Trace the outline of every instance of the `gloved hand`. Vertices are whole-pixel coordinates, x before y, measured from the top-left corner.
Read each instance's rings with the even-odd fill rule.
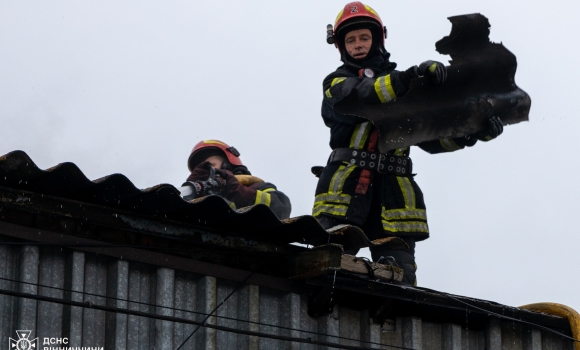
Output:
[[[209,162],[202,162],[192,171],[190,175],[187,179],[187,181],[193,181],[191,182],[200,181],[204,181],[208,179],[210,172],[211,163]]]
[[[225,180],[225,187],[222,196],[231,201],[235,203],[236,207],[240,207],[252,205],[252,201],[256,195],[256,191],[253,189],[240,183],[236,177],[231,171],[222,169],[216,169],[216,174]]]
[[[225,180],[218,176],[217,175],[217,169],[213,169],[210,162],[203,162],[196,167],[182,186],[185,186],[190,188],[191,193],[183,198],[187,200],[215,194],[221,194],[225,187]]]
[[[428,60],[422,63],[418,66],[417,72],[419,76],[423,76],[428,75],[433,82],[438,86],[441,86],[446,81],[447,73],[446,67],[442,63],[435,61]]]
[[[488,141],[497,137],[503,132],[503,125],[500,118],[496,116],[491,116],[487,121],[487,129],[475,133],[476,138],[482,141]]]

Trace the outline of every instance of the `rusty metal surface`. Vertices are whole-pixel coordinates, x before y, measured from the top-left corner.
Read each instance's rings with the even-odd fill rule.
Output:
[[[413,80],[409,91],[405,96],[386,104],[372,105],[361,104],[353,98],[348,98],[340,102],[336,107],[337,111],[344,114],[355,115],[371,120],[379,130],[379,150],[384,153],[392,149],[414,145],[426,141],[447,137],[459,137],[472,134],[485,128],[487,119],[492,115],[499,116],[505,125],[527,121],[531,103],[530,96],[515,84],[515,75],[517,64],[515,55],[501,44],[489,42],[489,20],[481,14],[473,14],[450,17],[452,28],[450,35],[435,43],[437,51],[442,54],[449,54],[452,60],[447,68],[448,74],[446,83],[440,87],[433,86],[427,77]]]
[[[280,221],[267,206],[261,205],[233,210],[220,196],[210,196],[190,203],[183,200],[174,186],[162,184],[142,190],[136,188],[128,178],[121,174],[114,174],[93,181],[89,180],[74,163],[63,163],[46,170],[39,169],[24,151],[14,151],[0,157],[0,187],[18,190],[61,198],[77,202],[106,207],[131,213],[137,213],[158,220],[168,220],[226,232],[233,232],[251,239],[276,243],[299,243],[328,242],[329,235],[312,216],[302,216]],[[355,249],[369,245],[368,240],[361,231],[363,237],[356,240],[352,239],[352,235],[334,235],[332,242],[343,245],[348,249]],[[144,219],[141,223],[149,228],[152,222]],[[138,226],[139,222],[124,222],[128,225]],[[354,242],[358,247],[349,247]]]

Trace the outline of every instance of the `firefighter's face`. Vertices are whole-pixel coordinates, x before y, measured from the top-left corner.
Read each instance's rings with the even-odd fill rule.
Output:
[[[217,169],[221,169],[221,167],[225,160],[224,157],[218,155],[214,155],[209,157],[204,161],[210,162],[212,166],[213,167]]]
[[[368,29],[359,29],[348,32],[345,37],[345,48],[347,52],[352,58],[357,59],[362,59],[366,57],[372,45],[372,32]]]

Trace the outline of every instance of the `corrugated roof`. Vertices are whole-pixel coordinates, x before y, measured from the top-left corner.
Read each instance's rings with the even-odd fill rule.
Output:
[[[348,226],[329,231],[324,230],[313,216],[306,215],[280,221],[266,205],[259,205],[232,210],[224,199],[218,196],[210,196],[189,202],[182,199],[179,192],[174,186],[167,184],[160,184],[143,190],[136,188],[128,178],[121,174],[114,174],[90,181],[74,163],[67,162],[59,164],[46,170],[39,169],[30,157],[24,151],[14,151],[0,157],[0,186],[41,194],[148,215],[160,217],[178,222],[197,225],[220,230],[234,232],[256,240],[265,240],[277,243],[298,243],[317,244],[335,243],[343,245],[347,250],[383,243],[382,241],[371,242],[360,229]]]

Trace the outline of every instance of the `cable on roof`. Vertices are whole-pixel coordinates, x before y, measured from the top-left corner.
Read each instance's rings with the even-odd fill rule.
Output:
[[[208,316],[208,314],[202,312],[165,306],[126,299],[123,299],[110,296],[86,292],[82,291],[78,291],[36,283],[22,281],[1,277],[0,280],[2,280],[17,283],[30,285],[43,288],[48,288],[65,292],[81,294],[85,296],[90,296],[124,302],[153,307],[157,308],[158,307],[174,311],[184,312],[204,316]],[[267,323],[258,322],[225,316],[213,315],[215,317],[221,319],[247,323],[262,326],[310,334],[318,336],[323,336],[333,338],[340,340],[353,341],[359,341],[371,345],[383,345],[379,343],[332,335],[316,332],[295,328],[269,324]],[[397,346],[391,346],[395,348],[401,348]]]
[[[425,291],[448,298],[471,308],[485,313],[500,318],[517,322],[535,327],[557,335],[569,340],[580,343],[580,340],[577,339],[564,334],[548,327],[540,325],[530,322],[523,320],[518,319],[493,312],[471,304],[466,302],[447,293],[438,291],[432,289],[421,287],[405,287],[411,289],[415,289]],[[384,285],[390,285],[387,283],[381,282],[377,280],[369,280],[358,275],[350,273],[346,271],[341,271],[341,273],[347,274],[359,279],[369,282]]]
[[[482,308],[468,303],[447,293],[438,291],[432,289],[426,288],[421,287],[420,290],[424,290],[436,294],[441,295],[450,299],[456,301],[465,305],[469,307],[486,313],[489,315],[493,315],[500,318],[517,322],[533,326],[549,332],[553,333],[562,337],[569,340],[580,343],[580,340],[569,336],[545,326],[539,325],[534,323],[500,314],[495,312],[486,310]]]
[[[197,325],[203,327],[210,328],[222,331],[264,338],[326,346],[332,348],[352,350],[373,350],[370,348],[345,345],[307,338],[278,335],[261,332],[243,330],[231,327],[208,324],[203,322],[191,320],[179,317],[159,315],[135,310],[131,310],[108,306],[94,304],[90,302],[84,302],[86,303],[65,300],[60,298],[56,298],[18,292],[4,289],[0,289],[0,294],[36,300],[86,308],[90,308],[98,310],[136,316],[144,317],[166,321]],[[379,344],[384,347],[396,348],[404,350],[416,350],[416,349]],[[356,341],[361,341],[359,340],[352,339]]]

